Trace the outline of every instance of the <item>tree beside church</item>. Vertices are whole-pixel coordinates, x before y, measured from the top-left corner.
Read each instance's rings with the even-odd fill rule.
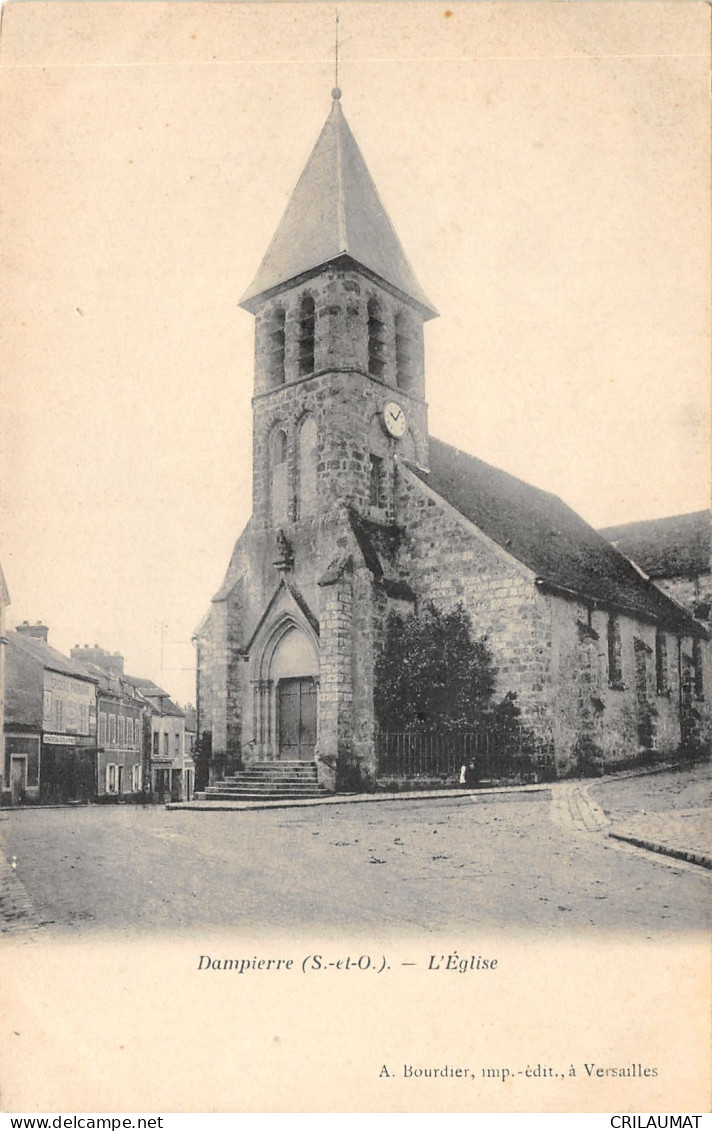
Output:
[[[647,584],[633,565],[560,500],[431,437],[428,430],[423,327],[436,313],[419,284],[382,205],[335,91],[330,113],[253,283],[240,302],[255,318],[252,516],[236,543],[224,581],[197,633],[199,747],[209,751],[212,778],[255,763],[315,763],[322,786],[372,786],[377,773],[376,671],[390,616],[407,617],[431,604],[445,616],[463,608],[475,639],[486,638],[499,699],[514,693],[523,724],[553,753],[561,772],[573,769],[581,749],[624,761],[644,745],[662,752],[679,748],[690,707],[701,731],[707,726],[709,691],[705,629],[665,595]],[[700,676],[688,678],[689,663]]]

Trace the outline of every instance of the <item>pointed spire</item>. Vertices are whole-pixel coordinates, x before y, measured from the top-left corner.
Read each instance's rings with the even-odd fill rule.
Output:
[[[257,300],[293,280],[309,275],[335,259],[348,257],[389,287],[417,305],[426,318],[434,317],[436,312],[420,287],[387,214],[341,107],[341,91],[334,87],[331,110],[251,287],[241,299],[241,305],[250,311],[256,308]]]

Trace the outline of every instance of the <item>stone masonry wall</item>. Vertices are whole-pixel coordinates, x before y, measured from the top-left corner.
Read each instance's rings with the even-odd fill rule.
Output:
[[[447,506],[437,501],[406,471],[400,469],[398,477],[397,518],[405,529],[406,539],[401,560],[404,573],[422,601],[430,601],[446,612],[461,602],[471,617],[474,634],[487,639],[497,670],[497,696],[515,691],[524,722],[545,742],[551,737],[551,664],[552,638],[550,609],[546,598],[535,589],[533,578],[454,516]]]
[[[406,312],[413,325],[420,325],[417,349],[419,379],[408,388],[399,387],[395,367],[395,344],[384,341],[384,368],[379,377],[369,373],[367,302],[377,294],[391,333],[400,304],[387,292],[354,271],[327,274],[307,287],[317,300],[314,373],[300,378],[294,364],[286,364],[285,382],[270,386],[263,363],[264,337],[261,319],[270,327],[270,307],[257,315],[256,341],[257,369],[254,400],[253,491],[253,515],[258,525],[272,525],[271,505],[273,440],[278,429],[287,435],[287,521],[296,521],[299,516],[298,432],[306,416],[312,416],[317,426],[317,494],[322,508],[339,499],[347,500],[364,510],[369,508],[371,442],[375,421],[381,444],[379,454],[392,455],[398,446],[378,426],[386,401],[396,399],[404,408],[409,424],[409,433],[402,443],[422,465],[427,463],[427,413],[422,386],[422,325],[413,312]],[[273,302],[297,303],[304,288],[283,293]],[[386,459],[387,493],[392,495],[392,462]],[[357,311],[352,323],[348,311]]]
[[[565,752],[564,768],[575,768],[578,763],[597,760],[608,765],[626,761],[642,753],[646,747],[657,754],[673,754],[679,749],[681,739],[678,637],[666,631],[662,648],[662,689],[658,690],[655,625],[622,614],[617,617],[620,636],[621,679],[611,680],[608,659],[608,633],[609,611],[552,597],[553,649],[553,670],[557,708],[554,718],[554,732],[557,749]],[[651,729],[646,740],[646,725]]]
[[[620,641],[621,678],[611,679],[608,667],[608,611],[541,589],[527,571],[519,568],[452,513],[451,509],[420,485],[407,470],[399,470],[398,517],[408,535],[401,566],[422,601],[429,600],[446,610],[461,601],[471,616],[475,635],[486,637],[496,663],[498,696],[514,690],[525,723],[544,741],[552,741],[560,774],[586,767],[587,761],[622,762],[638,756],[644,748],[659,754],[673,754],[680,746],[680,662],[689,664],[693,651],[692,638],[680,640],[673,634],[665,632],[662,647],[662,690],[658,690],[655,625],[621,614],[617,618]],[[702,735],[709,732],[709,646],[702,645],[703,693],[693,705]]]

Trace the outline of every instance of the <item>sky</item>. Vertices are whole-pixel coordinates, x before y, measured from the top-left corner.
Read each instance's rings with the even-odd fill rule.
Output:
[[[157,680],[181,703],[195,701],[193,634],[208,608],[251,507],[252,318],[240,306],[329,110],[333,76],[333,4],[74,4],[6,6],[0,48],[3,248],[0,282],[3,349],[0,437],[0,558],[11,595],[9,623],[43,620],[56,648],[92,642],[125,655],[127,671]],[[705,4],[357,4],[340,4],[340,75],[344,110],[417,277],[440,316],[426,325],[426,378],[431,433],[561,497],[595,526],[681,513],[709,506],[709,63]]]

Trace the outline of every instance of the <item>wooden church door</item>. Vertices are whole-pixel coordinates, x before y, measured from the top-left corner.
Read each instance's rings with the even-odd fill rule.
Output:
[[[280,758],[291,760],[313,760],[315,753],[317,709],[317,692],[315,680],[311,677],[280,679],[278,686],[278,712],[279,754]]]

